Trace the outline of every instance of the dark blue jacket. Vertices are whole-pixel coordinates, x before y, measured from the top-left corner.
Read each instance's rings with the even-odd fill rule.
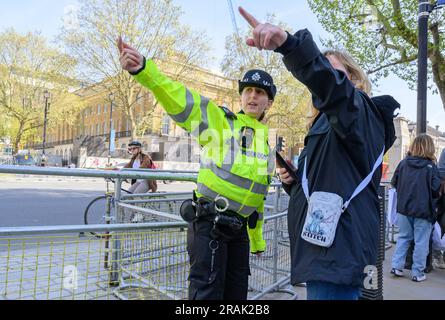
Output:
[[[442,180],[445,180],[445,149],[443,149],[440,156],[437,166],[439,170],[440,175]]]
[[[284,62],[288,70],[311,91],[314,105],[321,113],[305,138],[305,147],[300,155],[297,173],[301,180],[304,159],[308,159],[308,169],[309,192],[319,191],[332,192],[342,196],[344,201],[348,200],[355,189],[370,172],[384,146],[388,149],[395,140],[393,117],[393,110],[401,106],[391,97],[387,96],[377,98],[381,109],[376,106],[368,95],[356,88],[343,72],[333,69],[329,62],[320,52],[307,30],[301,30],[293,36],[289,35],[288,39],[283,46],[276,50],[284,55]],[[300,181],[284,188],[290,195],[288,217],[288,226],[291,249],[291,283],[295,284],[310,281],[324,281],[336,284],[363,286],[365,265],[376,265],[379,233],[379,203],[377,194],[381,177],[381,166],[376,172],[371,182],[350,204],[339,220],[335,239],[331,247],[325,248],[311,244],[302,239],[300,235],[306,218],[307,202]]]
[[[436,218],[436,201],[439,196],[440,182],[440,176],[437,166],[430,160],[424,158],[408,156],[399,163],[394,173],[391,183],[397,190],[397,212],[404,215],[425,219],[434,223]]]

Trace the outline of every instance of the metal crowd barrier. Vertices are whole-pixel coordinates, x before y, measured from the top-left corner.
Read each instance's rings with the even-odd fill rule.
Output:
[[[116,180],[111,225],[94,225],[14,228],[0,228],[0,299],[78,299],[82,300],[97,299],[187,299],[188,257],[186,247],[187,224],[182,221],[178,214],[180,203],[191,193],[162,193],[147,195],[121,195],[121,184],[123,179],[146,179],[188,181],[196,181],[196,172],[181,173],[132,170],[119,172],[94,170],[0,166],[0,173],[114,178]],[[275,184],[276,191],[267,197],[264,235],[268,245],[265,253],[261,257],[251,256],[251,276],[249,282],[249,299],[259,299],[269,293],[278,292],[289,294],[289,298],[296,299],[296,295],[289,285],[290,256],[286,216],[288,198],[281,192],[280,184]],[[102,233],[104,237],[98,237],[97,233]],[[79,238],[79,233],[87,235]]]
[[[131,233],[124,234],[117,239],[118,243],[113,246],[119,249],[120,257],[116,260],[122,262],[117,269],[121,270],[120,279],[114,278],[120,284],[115,294],[122,299],[135,296],[134,292],[145,292],[148,297],[154,288],[163,298],[180,299],[187,299],[187,277],[189,270],[186,242],[186,224],[184,228],[174,229],[174,237],[162,238],[161,244],[156,240],[157,234],[147,235],[144,239],[134,240]],[[289,287],[290,254],[286,215],[288,197],[282,194],[280,185],[274,185],[278,191],[270,193],[266,200],[267,208],[264,229],[264,237],[268,244],[267,251],[260,257],[250,256],[251,274],[249,285],[249,298],[254,300],[259,299],[268,293],[275,292],[281,292],[289,294],[291,298],[296,299],[297,295]],[[127,195],[123,196],[121,202],[116,206],[122,209],[117,211],[117,221],[122,223],[127,222],[143,222],[152,221],[161,222],[170,220],[177,221],[182,221],[179,215],[179,208],[184,200],[190,198],[193,194],[187,193]],[[278,215],[278,211],[286,211]]]

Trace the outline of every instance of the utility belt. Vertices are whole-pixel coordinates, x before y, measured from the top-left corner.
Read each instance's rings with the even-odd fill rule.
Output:
[[[237,231],[241,230],[247,223],[251,229],[255,229],[259,216],[257,211],[246,218],[233,211],[228,210],[229,205],[227,198],[219,197],[212,201],[204,198],[197,198],[194,193],[194,198],[186,200],[181,206],[180,211],[181,216],[186,222],[191,223],[203,219],[214,223],[215,226],[225,226],[232,230]]]

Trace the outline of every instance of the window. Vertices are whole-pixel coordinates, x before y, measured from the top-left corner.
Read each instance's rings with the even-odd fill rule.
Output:
[[[103,124],[103,134],[105,134],[109,131],[107,131],[107,125],[105,121]]]
[[[98,122],[96,129],[96,135],[100,135],[100,125]]]
[[[128,119],[126,123],[126,131],[131,131],[131,121]]]
[[[107,113],[107,106],[108,105],[104,104],[103,109],[103,113]]]
[[[165,112],[162,119],[162,124],[161,133],[164,135],[168,135],[170,130],[170,118]]]
[[[100,114],[101,112],[101,105],[99,104],[97,108],[97,114]]]

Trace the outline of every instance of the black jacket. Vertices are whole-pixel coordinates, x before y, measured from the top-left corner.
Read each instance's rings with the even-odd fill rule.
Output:
[[[439,170],[440,175],[442,180],[445,180],[445,147],[442,151],[437,165]]]
[[[355,88],[343,72],[333,69],[329,62],[320,52],[307,30],[301,30],[293,36],[289,35],[288,39],[284,45],[275,51],[284,53],[284,62],[289,71],[311,91],[314,105],[321,113],[305,139],[305,147],[300,155],[297,173],[301,180],[305,159],[307,158],[309,189],[310,193],[317,191],[333,192],[343,197],[344,201],[348,200],[353,192],[360,183],[371,171],[384,146],[386,151],[395,140],[393,120],[393,111],[400,106],[392,97],[386,96],[378,98],[381,111],[365,93]],[[323,281],[337,284],[363,286],[365,265],[376,265],[379,230],[379,203],[377,193],[381,177],[381,168],[378,168],[370,184],[354,199],[339,220],[335,240],[330,248],[319,247],[303,240],[300,235],[306,218],[307,202],[300,181],[295,182],[290,186],[284,186],[290,197],[288,216],[288,225],[291,249],[291,283],[295,284],[310,281]]]
[[[397,190],[397,212],[404,215],[419,218],[426,219],[433,223],[436,218],[436,201],[439,196],[440,184],[440,176],[437,166],[430,160],[424,158],[408,156],[399,163],[394,173],[391,183]]]

